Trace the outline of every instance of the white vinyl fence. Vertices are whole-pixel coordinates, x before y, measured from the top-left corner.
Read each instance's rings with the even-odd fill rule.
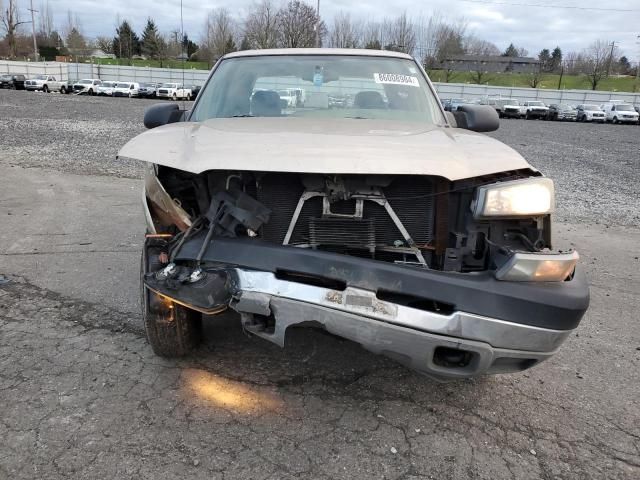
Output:
[[[26,62],[0,61],[0,74],[9,73],[18,73],[30,76],[38,74],[51,74],[62,80],[77,80],[83,78],[99,78],[103,80],[141,82],[176,82],[183,83],[187,86],[203,85],[210,71],[191,69],[178,69],[101,65],[88,63]],[[499,96],[521,100],[540,100],[548,104],[555,103],[588,103],[601,104],[611,100],[621,100],[640,106],[640,93],[611,92],[584,90],[561,90],[503,87],[483,85],[448,83],[434,83],[440,98],[463,98],[472,100],[484,98],[488,96]]]
[[[532,100],[540,100],[547,104],[560,103],[568,103],[573,104],[590,103],[600,105],[611,100],[620,100],[640,106],[640,93],[613,92],[607,91],[538,89],[526,88],[489,86],[469,84],[441,83],[433,83],[441,99],[452,98],[462,98],[472,100],[485,98],[489,96],[500,96],[504,98],[512,98],[523,101]]]

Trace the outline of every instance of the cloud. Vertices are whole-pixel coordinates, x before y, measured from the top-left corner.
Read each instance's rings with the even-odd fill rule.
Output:
[[[464,18],[468,23],[474,35],[494,43],[503,50],[510,42],[525,48],[533,55],[543,48],[554,48],[557,44],[565,51],[579,51],[597,39],[618,40],[622,52],[632,59],[639,59],[640,47],[636,45],[637,21],[640,16],[640,4],[626,0],[610,0],[606,2],[599,0],[565,1],[562,5],[584,8],[606,8],[612,11],[525,7],[521,5],[507,5],[517,3],[544,3],[540,1],[506,0],[469,1],[461,0],[434,0],[420,3],[413,0],[369,0],[365,2],[353,2],[349,0],[321,0],[321,13],[328,25],[337,12],[344,11],[364,20],[379,20],[385,17],[392,17],[405,10],[413,18],[427,18],[435,12],[441,12],[451,19]],[[113,36],[117,17],[130,20],[137,31],[141,31],[148,16],[152,17],[164,33],[180,28],[180,0],[114,0],[99,3],[94,0],[48,0],[54,9],[56,25],[62,26],[66,20],[66,12],[70,9],[79,18],[85,34],[93,38],[99,35]],[[203,29],[204,18],[212,8],[226,8],[239,19],[250,10],[256,0],[215,1],[183,0],[183,6],[185,30],[191,38],[198,39]],[[637,12],[620,12],[613,9],[637,9]],[[309,4],[316,6],[316,0],[308,0]]]

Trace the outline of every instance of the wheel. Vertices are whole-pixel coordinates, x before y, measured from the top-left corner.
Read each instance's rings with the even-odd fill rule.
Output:
[[[525,119],[528,120],[532,119],[531,118],[530,114],[527,112],[525,115]]]
[[[61,86],[60,91],[61,94],[66,94],[66,88],[63,86]]]
[[[617,124],[618,122],[618,121],[617,117],[614,117],[612,122],[613,124]]]
[[[132,96],[131,92],[129,92],[128,97],[131,98],[132,98]]]
[[[90,88],[88,91],[88,95],[92,96],[96,94],[94,92],[93,89]]]
[[[47,85],[44,85],[42,88],[43,93],[48,93],[49,91],[49,89]]]
[[[142,281],[145,272],[160,267],[157,256],[159,252],[145,246],[143,250],[141,265],[141,300],[143,319],[147,339],[153,350],[157,355],[165,357],[181,357],[187,355],[200,343],[202,336],[202,329],[201,314],[180,305],[171,302],[146,289]]]
[[[177,101],[177,97],[175,93],[174,93],[172,97],[173,102],[174,101]]]

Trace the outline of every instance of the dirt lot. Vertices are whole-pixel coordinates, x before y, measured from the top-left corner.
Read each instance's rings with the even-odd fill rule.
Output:
[[[638,478],[640,474],[640,335],[636,317],[640,304],[640,223],[638,126],[589,125],[507,120],[495,135],[521,152],[530,162],[557,180],[559,204],[556,244],[578,248],[592,285],[592,306],[580,327],[553,359],[526,373],[443,384],[434,383],[384,358],[365,353],[358,345],[312,330],[292,330],[285,350],[243,334],[232,315],[212,319],[206,326],[207,341],[193,358],[171,362],[154,356],[145,342],[138,310],[138,265],[143,221],[139,207],[139,165],[117,163],[113,158],[118,147],[141,130],[141,115],[149,101],[93,98],[0,91],[0,250],[0,273],[11,279],[0,290],[0,479],[114,478],[263,478],[530,479]]]

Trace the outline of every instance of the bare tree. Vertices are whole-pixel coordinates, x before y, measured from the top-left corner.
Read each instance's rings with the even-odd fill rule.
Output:
[[[38,30],[41,37],[47,38],[51,38],[55,30],[55,27],[53,19],[53,14],[48,1],[41,3]]]
[[[382,49],[382,37],[381,24],[375,21],[369,20],[363,24],[362,29],[362,43],[364,48],[371,49]]]
[[[474,83],[478,84],[482,84],[484,82],[488,82],[490,78],[489,73],[488,71],[478,69],[471,72],[471,79]]]
[[[112,38],[111,38],[104,36],[98,36],[95,40],[94,44],[96,48],[108,53],[112,52],[113,44]]]
[[[327,29],[323,21],[320,20],[315,9],[309,5],[299,0],[293,0],[278,11],[278,20],[282,36],[282,46],[286,48],[291,48],[312,47],[316,46],[316,26],[319,26],[319,30],[318,35],[321,41],[326,34]]]
[[[276,48],[279,43],[279,39],[280,35],[278,21],[278,12],[276,7],[271,0],[262,0],[261,3],[254,4],[252,11],[247,17],[244,23],[244,35],[251,48],[265,49],[266,48]]]
[[[87,43],[83,34],[81,25],[77,16],[72,13],[69,9],[67,15],[67,21],[64,27],[65,43],[66,47],[71,51],[78,54],[87,48]]]
[[[474,55],[493,56],[499,56],[501,53],[498,47],[493,43],[479,38],[473,35],[467,35],[463,40],[463,47],[466,54]]]
[[[202,45],[209,60],[216,60],[227,53],[235,51],[236,23],[225,8],[211,10],[205,22],[204,36]]]
[[[541,62],[534,69],[534,70],[529,73],[527,77],[527,81],[528,85],[532,88],[537,88],[543,79],[543,67]]]
[[[414,26],[409,19],[405,11],[392,21],[387,23],[385,27],[387,34],[385,41],[385,48],[395,50],[401,51],[412,54],[416,48],[416,35]]]
[[[9,48],[9,54],[10,58],[15,58],[17,55],[17,37],[19,26],[28,22],[24,21],[20,21],[17,4],[17,0],[8,0],[8,4],[5,10],[3,4],[0,8],[0,19],[2,26],[6,33],[6,38]]]
[[[427,68],[434,68],[441,65],[449,56],[466,53],[463,44],[467,27],[467,23],[464,19],[460,19],[453,21],[447,20],[441,13],[437,12],[431,16],[427,22],[423,20],[419,20],[417,24],[417,35],[421,50],[421,55],[423,62]]]
[[[588,77],[592,90],[596,90],[596,89],[602,78],[606,76],[608,65],[610,61],[611,51],[611,42],[601,40],[597,40],[588,47],[584,53],[584,58],[585,62],[584,67]]]
[[[359,22],[354,22],[348,13],[340,12],[335,15],[333,23],[329,33],[329,43],[331,47],[340,48],[358,48],[362,43],[363,33],[362,24]]]

